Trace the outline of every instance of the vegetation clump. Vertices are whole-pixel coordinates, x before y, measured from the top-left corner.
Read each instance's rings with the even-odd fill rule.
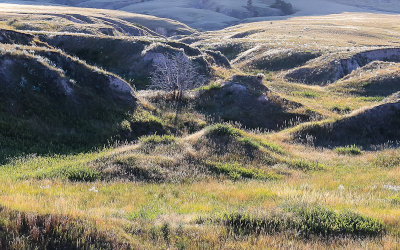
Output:
[[[53,215],[39,215],[32,213],[17,212],[0,206],[0,245],[2,249],[93,249],[109,249],[113,248],[124,249],[130,249],[130,245],[122,239],[118,239],[110,233],[102,232],[96,229],[95,224],[87,220],[78,220],[67,216]]]
[[[342,147],[338,147],[333,150],[338,154],[343,155],[358,155],[362,154],[362,152],[360,148],[354,145],[351,146]]]
[[[216,173],[217,174],[221,174],[226,175],[230,178],[234,180],[245,179],[249,179],[270,180],[275,180],[280,178],[280,176],[276,174],[270,173],[268,173],[259,169],[245,167],[238,163],[234,163],[208,162],[207,165],[210,169],[211,171]]]
[[[169,135],[161,135],[163,136],[158,135],[155,135],[151,136],[147,136],[139,138],[139,141],[146,144],[168,144],[175,143],[177,140],[177,138],[173,136]]]
[[[385,232],[385,225],[379,220],[362,215],[349,211],[339,212],[320,206],[299,206],[301,207],[290,208],[285,212],[266,214],[268,215],[258,215],[247,212],[242,212],[226,213],[210,220],[221,223],[232,233],[239,235],[246,235],[253,234],[257,235],[266,234],[276,234],[284,232],[306,238],[313,236],[324,238],[347,237],[375,237],[382,236]]]
[[[212,126],[211,126],[208,131],[208,134],[211,136],[230,136],[235,137],[240,136],[240,134],[239,130],[227,124],[217,124]]]

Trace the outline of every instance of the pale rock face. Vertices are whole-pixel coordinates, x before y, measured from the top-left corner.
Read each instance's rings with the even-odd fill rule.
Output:
[[[108,76],[109,81],[111,89],[112,89],[118,92],[125,94],[129,94],[133,93],[133,89],[124,81],[116,77],[112,76]]]
[[[73,89],[71,88],[66,80],[62,80],[61,82],[60,80],[60,83],[62,87],[65,94],[65,95],[70,96],[72,95],[73,91]]]

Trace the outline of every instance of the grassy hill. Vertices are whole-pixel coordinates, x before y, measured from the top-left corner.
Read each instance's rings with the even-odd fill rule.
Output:
[[[121,36],[125,35],[132,36],[160,36],[186,35],[196,32],[185,24],[169,19],[120,11],[66,7],[49,6],[41,5],[20,5],[0,3],[0,13],[1,15],[0,24],[19,30],[33,30],[55,32],[60,32],[81,33],[97,35],[102,35]]]
[[[0,249],[230,249],[294,248],[299,249],[397,249],[400,220],[399,93],[398,65],[399,61],[399,16],[355,13],[243,24],[218,31],[199,33],[176,21],[115,11],[54,6],[22,6],[0,4],[0,27]],[[155,55],[181,53],[206,81],[202,86],[186,92],[178,102],[171,93],[149,88]]]

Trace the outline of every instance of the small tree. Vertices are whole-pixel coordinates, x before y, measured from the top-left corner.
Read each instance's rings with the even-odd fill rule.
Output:
[[[182,100],[184,91],[192,89],[200,85],[204,82],[204,78],[198,74],[196,68],[192,64],[191,60],[182,52],[180,52],[172,55],[160,54],[153,59],[154,72],[151,75],[151,87],[154,89],[164,90],[169,92],[173,92],[175,102],[176,106],[175,119],[175,125],[178,121],[178,116],[181,111],[182,105]]]
[[[193,89],[203,83],[203,78],[197,72],[196,68],[192,64],[190,60],[182,51],[173,55],[160,54],[160,55],[153,59],[154,70],[151,75],[151,87],[154,89],[164,90],[169,92],[173,92],[175,101],[181,101],[185,90]]]

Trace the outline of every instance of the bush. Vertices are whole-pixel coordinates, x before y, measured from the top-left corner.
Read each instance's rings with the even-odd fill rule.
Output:
[[[337,154],[344,155],[358,155],[362,154],[362,150],[354,145],[353,146],[339,147],[335,148],[334,150]]]

